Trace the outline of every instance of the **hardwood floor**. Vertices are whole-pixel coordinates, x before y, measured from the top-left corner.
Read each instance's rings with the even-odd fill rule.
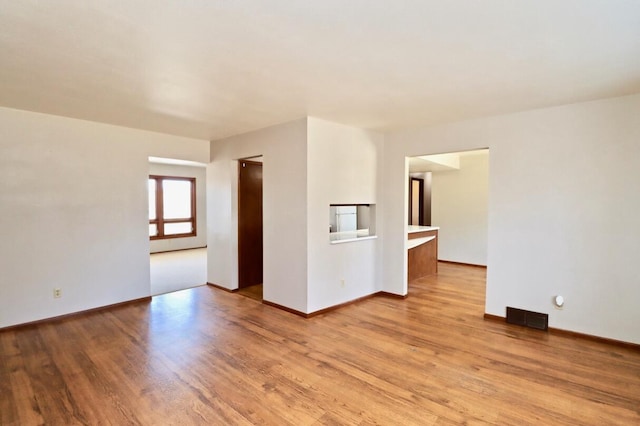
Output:
[[[252,286],[241,288],[236,291],[237,294],[247,297],[251,298],[257,301],[262,302],[263,298],[263,284],[258,284]]]
[[[568,336],[555,335],[483,319],[484,272],[481,268],[439,264],[439,275],[412,283],[408,299],[376,297],[307,320],[244,297],[206,286],[154,297],[153,301],[0,332],[0,423],[4,425],[140,424],[301,425],[359,424],[415,425],[503,424],[510,425],[608,424],[640,425],[640,351]]]

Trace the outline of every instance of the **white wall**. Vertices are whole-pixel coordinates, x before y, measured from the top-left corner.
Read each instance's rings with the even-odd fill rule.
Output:
[[[196,237],[175,238],[150,241],[150,252],[153,253],[203,247],[207,246],[206,189],[206,167],[174,165],[169,164],[149,163],[149,174],[154,175],[184,177],[196,178]]]
[[[264,247],[263,298],[268,301],[306,313],[307,301],[306,279],[307,275],[306,238],[307,196],[306,168],[307,164],[307,119],[296,121],[217,141],[211,142],[211,163],[207,166],[208,216],[208,282],[230,289],[238,289],[237,193],[238,159],[259,155],[263,155],[263,243]]]
[[[378,261],[382,253],[382,238],[339,244],[329,244],[329,204],[376,204],[376,210],[381,208],[378,192],[382,183],[381,160],[383,145],[383,135],[310,117],[308,121],[307,183],[308,221],[307,225],[308,309],[309,313],[375,293],[381,289],[382,263]],[[381,220],[378,221],[377,232],[381,230]]]
[[[637,302],[640,298],[640,278],[637,267],[640,224],[640,95],[630,96],[551,108],[388,134],[385,143],[385,281],[385,290],[406,294],[406,255],[402,238],[406,221],[406,156],[451,152],[490,147],[489,198],[488,271],[486,313],[504,316],[506,305],[549,313],[550,326],[640,344],[640,312]],[[563,310],[554,310],[550,299],[557,294],[565,295],[566,303]]]
[[[438,259],[478,265],[486,265],[487,259],[488,197],[489,150],[460,153],[460,169],[456,170],[438,171],[432,173],[432,224],[440,227],[438,239]]]
[[[382,184],[382,175],[378,168],[383,144],[382,135],[309,117],[304,119],[217,141],[211,142],[211,162],[208,167],[208,214],[209,232],[208,247],[209,267],[208,282],[232,289],[238,288],[237,257],[237,159],[263,154],[264,299],[304,313],[308,313],[374,293],[381,288],[381,263],[377,262],[382,252],[381,239],[334,245],[329,244],[329,205],[339,203],[379,204],[377,193]],[[339,285],[344,278],[346,286]]]
[[[85,121],[9,109],[0,107],[0,227],[2,234],[0,241],[0,327],[4,327],[149,296],[149,255],[147,195],[148,157],[152,155],[207,162],[209,147],[207,142]],[[52,297],[54,287],[62,288],[63,296],[57,300]]]

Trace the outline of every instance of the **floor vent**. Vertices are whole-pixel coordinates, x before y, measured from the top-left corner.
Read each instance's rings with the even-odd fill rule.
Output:
[[[507,307],[507,312],[506,319],[507,323],[519,325],[542,330],[548,330],[548,314],[539,313],[510,307]]]

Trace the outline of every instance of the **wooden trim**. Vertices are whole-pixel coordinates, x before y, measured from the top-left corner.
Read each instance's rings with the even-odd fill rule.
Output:
[[[399,295],[392,293],[381,291],[375,293],[357,298],[343,303],[315,311],[310,313],[306,313],[299,311],[265,300],[262,301],[263,304],[270,306],[289,312],[307,319],[339,309],[349,305],[354,304],[367,299],[375,297],[385,297],[403,300],[407,298],[407,295]]]
[[[240,162],[244,162],[250,164],[258,165],[263,166],[264,163],[262,162],[249,159],[238,159],[238,165]],[[256,157],[252,157],[250,158],[254,158]]]
[[[343,303],[318,310],[311,313],[307,314],[307,318],[309,318],[326,313],[331,311],[336,310],[355,303],[374,297],[379,293],[374,293],[369,295],[368,295],[357,298]]]
[[[501,316],[484,313],[484,319],[487,320],[495,321],[506,322],[506,318]]]
[[[238,291],[240,289],[229,289],[220,285],[208,282],[206,284],[209,286],[231,293],[234,293]]]
[[[183,234],[178,234],[166,235],[158,237],[150,237],[150,241],[155,241],[162,240],[180,238],[193,237],[197,236],[192,233],[186,234],[187,233]],[[190,220],[189,222],[185,221],[183,222],[186,223],[190,223]]]
[[[409,176],[409,214],[408,221],[409,225],[424,225],[425,222],[424,217],[424,187],[425,185],[424,178]],[[413,181],[419,182],[418,197],[418,223],[413,223],[413,214],[412,216],[413,208]]]
[[[192,250],[207,248],[206,244],[205,246],[188,248],[176,249],[167,250],[152,252],[149,253],[151,254],[156,254],[165,253],[176,252]]]
[[[156,219],[149,220],[149,224],[156,224],[158,235],[149,237],[151,241],[177,238],[196,237],[197,233],[196,187],[196,177],[180,176],[148,175],[149,179],[155,180],[156,196]],[[164,219],[163,187],[162,183],[166,180],[187,181],[191,183],[191,217],[187,218],[169,219]],[[164,226],[169,223],[190,223],[192,227],[192,232],[187,233],[166,235],[164,233]]]
[[[388,292],[384,291],[380,291],[374,294],[375,295],[382,297],[392,298],[396,299],[400,299],[402,300],[407,298],[408,296],[408,294],[402,295]]]
[[[11,330],[48,323],[80,316],[91,314],[97,312],[139,303],[151,302],[152,298],[151,296],[140,298],[103,306],[56,316],[5,327],[0,327],[0,331],[4,331]]]
[[[163,223],[166,224],[177,223],[181,223],[192,222],[192,219],[190,218],[177,218],[175,219],[163,219]]]
[[[263,299],[262,302],[263,304],[280,309],[287,312],[300,316],[304,318],[309,318],[309,314],[289,308],[285,306],[274,303]]]
[[[607,344],[615,346],[623,347],[640,351],[640,344],[629,342],[608,338],[573,331],[549,327],[548,330],[551,334],[560,335],[579,338],[583,339]]]
[[[480,268],[487,269],[487,266],[485,265],[475,264],[460,262],[450,261],[446,260],[442,260],[438,259],[438,262],[450,264],[455,265],[467,266]]]
[[[636,350],[640,350],[640,344],[613,339],[579,332],[550,327],[548,327],[548,332],[551,334],[572,337],[620,347]],[[506,322],[506,318],[501,316],[485,313],[484,315],[484,319],[493,321]]]
[[[197,236],[197,211],[196,200],[197,194],[196,183],[196,179],[194,176],[191,180],[191,222],[193,231],[192,233],[194,237]],[[205,186],[206,184],[206,176],[205,178]]]

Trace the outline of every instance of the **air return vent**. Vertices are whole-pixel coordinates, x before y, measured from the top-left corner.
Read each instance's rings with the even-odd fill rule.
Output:
[[[507,323],[520,325],[541,330],[548,330],[548,314],[539,313],[510,307],[507,307],[507,312],[506,319]]]

